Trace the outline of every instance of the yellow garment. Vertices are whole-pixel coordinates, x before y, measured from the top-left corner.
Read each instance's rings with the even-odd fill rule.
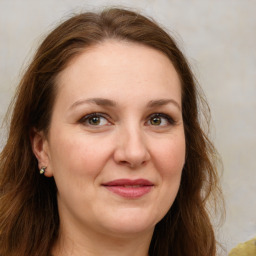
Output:
[[[230,251],[229,256],[256,256],[256,237],[244,243],[242,243],[238,244],[235,248]]]

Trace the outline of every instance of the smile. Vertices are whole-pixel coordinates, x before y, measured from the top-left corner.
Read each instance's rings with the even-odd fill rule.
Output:
[[[104,187],[110,191],[122,197],[133,199],[139,198],[150,192],[154,185],[153,183],[147,180],[143,179],[132,180],[128,179],[118,179],[120,180],[116,180],[108,182],[103,184]]]

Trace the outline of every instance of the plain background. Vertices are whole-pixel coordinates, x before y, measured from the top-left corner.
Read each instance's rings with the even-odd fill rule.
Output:
[[[114,1],[94,0],[90,1],[82,0],[46,0],[42,1],[30,0],[0,0],[0,122],[1,122],[22,73],[27,66],[35,50],[43,38],[57,23],[75,13],[90,10],[95,10],[108,6],[123,6],[130,7],[152,17],[165,27],[174,37],[187,57],[208,99],[212,112],[213,125],[212,136],[215,144],[223,159],[224,170],[222,179],[227,211],[226,220],[222,228],[218,230],[218,236],[221,243],[228,251],[238,243],[249,239],[256,235],[256,172],[255,168],[256,150],[256,39],[256,0],[132,0]],[[5,130],[1,128],[0,149],[4,146],[5,136]]]

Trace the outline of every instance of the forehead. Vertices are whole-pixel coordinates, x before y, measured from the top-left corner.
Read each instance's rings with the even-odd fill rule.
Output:
[[[99,97],[94,93],[100,93],[102,97],[108,97],[111,92],[113,97],[116,92],[117,99],[122,91],[127,96],[141,95],[158,93],[161,98],[165,97],[167,93],[172,93],[175,98],[180,98],[181,91],[179,77],[174,67],[168,57],[163,53],[150,47],[137,43],[109,40],[91,47],[87,48],[81,53],[70,61],[68,65],[57,77],[58,97],[65,93],[71,95],[83,95],[89,97]]]

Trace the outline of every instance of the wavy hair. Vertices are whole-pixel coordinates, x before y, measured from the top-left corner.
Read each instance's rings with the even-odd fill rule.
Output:
[[[34,128],[47,134],[51,120],[51,116],[56,94],[56,77],[67,65],[71,59],[83,52],[85,48],[98,44],[109,39],[134,42],[151,47],[165,54],[173,64],[181,80],[183,117],[186,143],[186,161],[182,174],[180,188],[174,203],[164,218],[156,225],[149,250],[149,256],[166,256],[170,255],[183,256],[216,256],[216,241],[206,202],[211,195],[214,203],[219,202],[221,195],[216,165],[216,150],[202,129],[201,118],[203,114],[201,110],[201,104],[204,100],[198,89],[197,84],[186,59],[172,38],[152,20],[130,10],[111,8],[98,13],[87,12],[76,15],[63,22],[47,36],[40,46],[19,85],[13,103],[13,107],[6,145],[0,155],[0,256],[44,256],[49,255],[52,247],[58,236],[59,222],[55,183],[54,178],[47,178],[39,175],[37,164],[37,160],[33,154],[30,142],[30,131]],[[206,113],[208,110],[204,102]],[[206,125],[210,121],[206,118]]]

